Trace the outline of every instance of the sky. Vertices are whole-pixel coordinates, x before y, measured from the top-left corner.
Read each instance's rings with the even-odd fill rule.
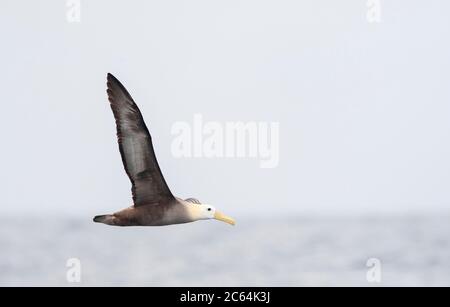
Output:
[[[112,212],[131,205],[130,184],[123,170],[115,136],[115,123],[105,94],[107,72],[113,73],[128,89],[141,110],[151,133],[159,164],[173,193],[183,198],[195,197],[231,215],[275,215],[430,212],[447,210],[450,203],[450,89],[448,85],[450,74],[449,1],[380,1],[380,22],[369,22],[367,1],[207,0],[131,1],[81,0],[79,23],[68,19],[66,1],[1,0],[0,5],[0,78],[2,101],[0,168],[0,214],[27,215],[62,214],[68,216],[88,216]],[[178,122],[193,122],[195,114],[200,114],[205,121],[279,123],[278,165],[273,168],[262,168],[255,158],[204,158],[175,157],[171,151],[173,125]]]

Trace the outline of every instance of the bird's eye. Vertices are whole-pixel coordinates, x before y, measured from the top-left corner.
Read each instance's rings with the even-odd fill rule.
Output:
[[[206,209],[209,211],[211,211],[211,208]]]

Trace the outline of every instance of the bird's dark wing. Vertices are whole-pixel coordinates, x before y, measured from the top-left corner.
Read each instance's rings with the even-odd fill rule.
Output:
[[[146,126],[140,111],[130,95],[125,88],[112,74],[107,74],[107,93],[116,123],[119,148],[125,170],[131,181],[132,185],[132,193],[135,206],[150,205],[154,205],[174,198],[165,181],[158,165],[154,151],[150,134]]]

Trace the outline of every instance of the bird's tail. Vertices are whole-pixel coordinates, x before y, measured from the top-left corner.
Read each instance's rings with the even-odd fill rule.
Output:
[[[94,217],[93,221],[99,223],[103,223],[109,225],[114,225],[114,216],[109,214],[107,215],[99,215]]]

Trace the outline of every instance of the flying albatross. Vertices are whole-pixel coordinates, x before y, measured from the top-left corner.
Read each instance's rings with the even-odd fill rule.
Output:
[[[215,219],[234,225],[234,220],[218,211],[212,205],[204,204],[193,198],[183,199],[173,196],[162,174],[157,162],[150,135],[140,111],[130,95],[125,88],[113,75],[108,73],[107,78],[107,94],[115,118],[116,124],[119,149],[124,167],[132,185],[133,206],[112,214],[96,216],[93,221],[116,226],[159,226],[192,222],[200,220]]]

